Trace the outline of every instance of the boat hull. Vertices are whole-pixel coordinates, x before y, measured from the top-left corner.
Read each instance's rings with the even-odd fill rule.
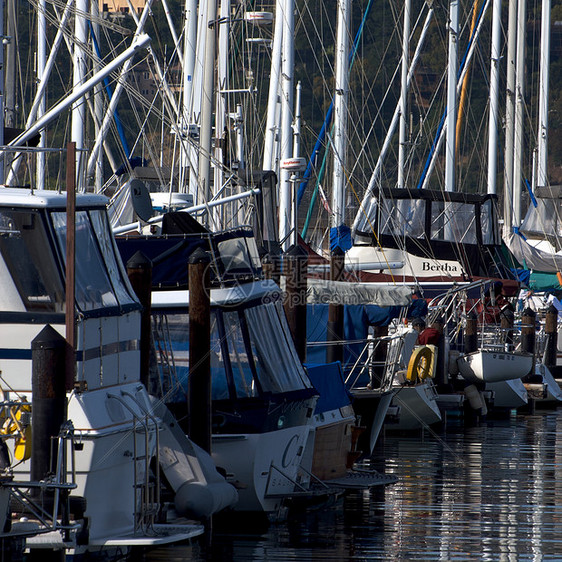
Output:
[[[534,359],[533,355],[521,353],[491,351],[485,350],[480,350],[475,352],[460,356],[457,360],[457,364],[461,375],[467,380],[471,382],[482,382],[491,383],[517,379],[526,375],[531,371]]]
[[[520,379],[515,379],[513,380],[496,382],[487,384],[485,389],[493,392],[493,407],[503,409],[514,409],[528,405],[528,393],[522,380]]]
[[[442,421],[442,417],[436,399],[436,393],[433,383],[423,382],[413,386],[403,386],[396,392],[392,403],[400,407],[400,413],[396,423],[387,425],[387,429],[394,430],[411,430],[423,428]]]
[[[282,507],[283,499],[295,492],[295,483],[298,479],[300,467],[310,429],[309,423],[263,433],[247,434],[216,434],[212,436],[212,456],[216,466],[226,470],[226,479],[238,489],[239,500],[233,509],[237,511],[250,512],[263,512],[274,515]]]

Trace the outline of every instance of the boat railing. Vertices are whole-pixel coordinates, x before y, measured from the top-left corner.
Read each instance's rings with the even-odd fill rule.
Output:
[[[400,368],[403,343],[403,334],[394,334],[392,335],[375,337],[370,335],[366,340],[361,340],[363,347],[347,376],[345,381],[350,389],[357,388],[361,380],[368,373],[369,379],[368,388],[373,390],[386,391],[391,388],[396,374]]]
[[[61,427],[59,434],[56,438],[57,444],[56,466],[55,473],[40,481],[17,481],[7,478],[2,480],[2,486],[9,487],[11,497],[14,501],[12,511],[16,513],[20,512],[31,518],[32,526],[20,528],[14,526],[11,531],[0,533],[0,537],[11,536],[31,536],[52,531],[59,531],[64,533],[64,541],[70,541],[69,532],[80,528],[82,524],[70,521],[70,491],[76,488],[75,440],[73,423],[67,420]],[[51,503],[43,501],[45,494],[53,494],[52,511],[45,507]]]
[[[159,440],[159,424],[155,417],[149,413],[131,393],[121,391],[121,396],[114,394],[109,395],[127,409],[131,415],[134,429],[133,434],[133,486],[135,491],[134,498],[134,533],[146,534],[147,529],[152,528],[157,521],[157,517],[160,512],[160,493],[161,485],[160,481]],[[150,439],[151,427],[153,427],[156,435],[156,444],[154,448],[155,464],[156,469],[154,481],[151,481],[151,454]],[[145,414],[140,416],[123,397],[129,397],[140,409]],[[142,463],[144,469],[139,476],[138,460]],[[141,439],[145,442],[140,447],[137,439],[139,432]],[[140,502],[138,495],[136,490],[140,491]]]

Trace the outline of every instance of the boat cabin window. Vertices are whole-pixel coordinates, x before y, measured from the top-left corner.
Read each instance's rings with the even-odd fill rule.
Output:
[[[261,267],[258,249],[254,238],[239,237],[225,240],[218,242],[217,247],[221,262],[224,269],[223,274],[227,276],[233,276],[239,273],[241,274],[258,271]]]
[[[240,310],[214,309],[212,313],[211,352],[212,399],[216,400],[257,397],[263,392],[281,393],[310,388],[310,382],[298,358],[280,303],[267,303]],[[161,312],[152,310],[152,330],[158,368],[160,392],[170,402],[184,400],[188,384],[189,360],[189,315],[178,312]]]
[[[76,284],[75,295],[77,306],[83,311],[90,311],[98,309],[128,304],[135,302],[126,287],[122,270],[116,259],[113,243],[106,218],[105,211],[99,210],[86,211],[82,210],[76,212],[76,231],[75,238],[76,249],[75,276]],[[52,212],[52,219],[61,254],[66,261],[66,212]]]
[[[261,304],[244,310],[245,316],[249,330],[252,348],[259,380],[264,391],[279,392],[287,392],[302,389],[311,386],[299,359],[280,303],[273,302]]]
[[[481,210],[480,217],[482,236],[482,243],[488,245],[495,245],[500,243],[499,236],[497,229],[497,222],[495,218],[494,205],[494,200],[488,199],[481,204]]]
[[[405,236],[413,238],[423,238],[425,234],[425,214],[426,202],[423,200],[409,200],[403,199],[391,200],[385,199],[381,208],[381,234],[385,234],[402,237]]]
[[[434,201],[431,207],[431,240],[443,241],[468,244],[478,244],[476,224],[475,206],[469,203]]]
[[[254,357],[250,355],[247,344],[248,340],[247,331],[245,333],[245,327],[237,311],[223,312],[222,316],[225,333],[225,339],[227,346],[237,398],[254,397],[259,394],[254,378],[253,371]]]
[[[159,395],[165,397],[166,402],[185,402],[188,389],[189,357],[189,314],[175,313],[153,313],[152,318],[152,331],[157,364],[158,376],[157,386]],[[227,372],[221,345],[221,337],[216,315],[212,313],[211,320],[211,354],[212,400],[223,400],[229,398],[229,390],[227,380]]]
[[[65,312],[65,296],[62,278],[56,264],[54,249],[50,244],[43,217],[39,212],[27,209],[23,210],[0,209],[0,250],[1,254],[0,267],[4,295],[0,302],[2,310],[20,310],[21,304],[17,306],[15,301],[17,297],[14,292],[9,298],[6,294],[13,290],[14,285],[26,311]],[[7,279],[11,276],[11,282]]]

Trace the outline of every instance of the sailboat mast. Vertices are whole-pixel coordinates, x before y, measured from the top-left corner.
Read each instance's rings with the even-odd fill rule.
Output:
[[[193,123],[192,116],[192,111],[193,87],[196,59],[197,29],[197,0],[186,0],[185,5],[183,78],[182,104],[180,114],[180,129],[182,136],[180,155],[180,191],[189,191],[193,196],[195,201],[196,192],[194,180],[193,185],[189,180],[189,171],[193,165],[190,155],[194,154],[194,150],[186,138],[191,134],[190,127]],[[196,178],[195,173],[191,177]]]
[[[4,44],[0,45],[0,120],[0,146],[4,146]],[[4,36],[4,2],[0,0],[0,31]],[[0,160],[0,184],[4,184],[4,167],[5,157]]]
[[[275,149],[279,123],[280,103],[279,105],[281,55],[283,31],[284,26],[283,23],[281,4],[282,0],[277,0],[274,34],[271,61],[271,68],[269,84],[267,114],[264,141],[263,164],[263,170],[276,170],[277,153]]]
[[[293,142],[292,135],[293,107],[294,57],[294,0],[283,0],[277,5],[282,7],[281,13],[276,17],[283,17],[284,26],[282,40],[281,119],[281,161],[288,161],[292,156],[292,146]],[[291,171],[281,166],[279,188],[279,234],[283,250],[287,251],[290,245],[291,221],[292,208],[291,199]]]
[[[73,90],[75,91],[83,85],[86,74],[86,59],[84,49],[87,42],[87,36],[86,15],[89,11],[88,6],[88,0],[76,0],[75,28],[73,45],[74,49],[73,56]],[[84,97],[81,97],[72,105],[71,141],[75,143],[76,155],[77,189],[82,192],[85,188],[82,181],[82,176],[83,169],[81,162],[83,158],[84,140],[85,112],[86,106]]]
[[[445,190],[450,192],[455,191],[455,159],[457,88],[458,60],[459,9],[458,0],[451,0],[449,14],[449,37],[448,60],[447,101],[447,114],[446,119],[447,135],[446,139],[445,182]]]
[[[398,158],[398,175],[397,188],[405,188],[405,163],[407,127],[407,102],[408,80],[409,54],[409,40],[411,24],[411,0],[405,0],[402,46],[401,88],[400,107],[399,147]]]
[[[515,77],[516,83],[515,94],[516,92],[515,115],[514,150],[513,170],[512,219],[512,223],[515,228],[519,228],[521,221],[521,196],[523,176],[522,169],[523,135],[524,128],[525,72],[526,3],[526,0],[519,0],[517,18],[517,40],[516,73]]]
[[[214,186],[215,194],[221,193],[225,178],[223,165],[228,161],[228,149],[225,132],[227,125],[227,109],[226,91],[229,89],[227,59],[230,28],[230,0],[220,0],[219,17],[220,23],[217,30],[218,43],[217,62],[217,80],[215,114],[214,120],[215,124],[215,143],[214,154],[215,158],[214,175]],[[214,210],[214,221],[224,229],[229,218],[226,214],[226,207],[219,207]],[[218,142],[220,138],[223,142]]]
[[[39,7],[37,15],[37,24],[38,28],[37,35],[37,69],[36,73],[37,79],[37,84],[41,85],[45,79],[46,65],[47,61],[46,50],[47,33],[46,24],[46,0],[39,0]],[[45,186],[45,151],[39,150],[36,155],[35,159],[36,165],[36,187]],[[43,88],[43,92],[38,101],[37,118],[42,117],[46,110],[46,105],[45,92]],[[46,143],[45,138],[47,133],[43,129],[40,133],[38,148],[46,148]]]
[[[206,30],[206,37],[204,54],[203,85],[201,108],[200,150],[198,170],[198,195],[197,202],[199,203],[211,200],[210,171],[210,158],[212,146],[212,120],[215,62],[216,46],[217,0],[211,0],[208,4],[208,11],[207,16],[209,25]],[[208,217],[209,222],[212,217]]]
[[[349,27],[350,17],[349,0],[339,0],[337,6],[338,21],[337,28],[335,72],[334,121],[333,141],[334,159],[332,197],[332,228],[338,228],[345,223],[345,176],[347,121],[348,91],[348,80],[349,64],[348,60],[349,46]]]
[[[513,172],[514,166],[513,162],[514,154],[515,96],[516,41],[517,35],[517,0],[509,0],[508,31],[507,54],[506,107],[505,122],[505,162],[504,185],[504,201],[503,218],[504,222],[503,235],[507,237],[511,233],[512,225]]]
[[[501,47],[500,43],[501,19],[501,0],[493,0],[492,17],[492,38],[490,68],[490,88],[489,97],[490,101],[489,120],[488,164],[487,191],[490,194],[496,194],[497,190],[497,159],[498,125],[499,89],[499,77],[500,51]]]
[[[548,132],[548,114],[549,102],[548,98],[549,86],[550,42],[551,0],[542,0],[541,28],[540,71],[539,98],[539,124],[536,185],[540,187],[548,185],[548,156],[547,152]]]

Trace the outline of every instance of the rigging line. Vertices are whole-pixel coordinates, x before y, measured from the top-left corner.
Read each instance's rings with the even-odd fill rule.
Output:
[[[334,98],[332,97],[327,113],[310,158],[305,171],[297,193],[297,206],[299,205],[307,186],[314,164],[315,155],[319,152],[332,119],[334,103]],[[355,60],[355,56],[358,49],[360,39],[364,28],[364,24],[371,10],[373,0],[369,0],[369,4],[367,6],[359,29],[355,37],[349,58],[350,66],[350,71]]]
[[[113,116],[121,142],[128,159],[131,155],[131,153],[126,139],[124,130],[119,115],[118,109],[116,108]],[[100,60],[102,60],[101,51],[99,45],[92,23],[88,19],[88,23],[90,34],[96,54]],[[112,90],[107,76],[103,81],[108,97],[110,100],[112,96]]]
[[[346,170],[342,164],[342,169],[345,176],[347,182],[357,200],[359,201],[359,197],[352,184]],[[389,269],[391,278],[394,284],[396,284],[393,273],[383,248],[381,246],[380,248],[383,254],[384,259]],[[327,133],[328,137],[328,141],[329,141],[336,158],[341,162],[340,155],[338,154],[332,141],[329,133]],[[378,239],[375,234],[377,241],[378,244]]]
[[[389,84],[386,91],[382,102],[379,104],[375,118],[371,119],[371,128],[367,136],[368,138],[373,129],[374,125],[380,114],[385,101],[390,93],[391,85]],[[323,158],[323,162],[318,175],[315,187],[315,191],[317,191],[317,185],[322,181],[325,170],[325,164],[327,153],[325,153]],[[324,135],[328,134],[323,125],[322,129],[319,136],[316,144],[319,148],[318,149],[318,153],[320,150],[320,148],[324,142],[322,139],[322,143],[319,142],[323,131],[324,131]],[[331,113],[333,110],[333,98],[332,102],[329,108],[325,123],[325,125],[329,114],[329,116],[331,121]],[[313,158],[317,157],[317,152],[313,152],[313,155],[309,161],[309,165],[314,162]],[[315,203],[315,197],[311,198],[311,203],[309,207],[309,212],[311,207]],[[393,76],[390,82],[391,84],[394,79],[398,71],[398,67],[397,67]],[[328,141],[325,146],[326,150],[330,145],[330,142]],[[375,89],[374,88],[374,80],[371,85],[371,90]],[[387,52],[390,45],[390,41],[387,46]],[[301,199],[304,193],[304,189],[301,195]],[[308,184],[308,178],[305,183]],[[299,186],[299,194],[301,192]],[[362,154],[362,151],[359,153]],[[303,183],[300,185],[303,186]]]
[[[463,80],[460,99],[457,114],[457,119],[455,139],[455,149],[456,159],[458,159],[460,143],[460,137],[463,126],[464,106],[465,108],[467,94],[468,84],[472,64],[468,64],[468,68]],[[473,4],[471,24],[470,37],[474,35],[477,19],[477,13],[479,0],[474,0]]]
[[[441,145],[442,135],[445,129],[445,120],[447,113],[447,107],[445,107],[436,133],[420,179],[417,185],[417,189],[421,189],[426,182],[426,179],[432,165],[434,163],[435,155]],[[473,36],[470,37],[469,42],[459,66],[457,78],[463,77],[467,67],[467,61],[470,53],[473,51],[474,47],[473,47],[485,13],[489,4],[489,0],[486,0],[481,9],[478,20],[478,25]]]

